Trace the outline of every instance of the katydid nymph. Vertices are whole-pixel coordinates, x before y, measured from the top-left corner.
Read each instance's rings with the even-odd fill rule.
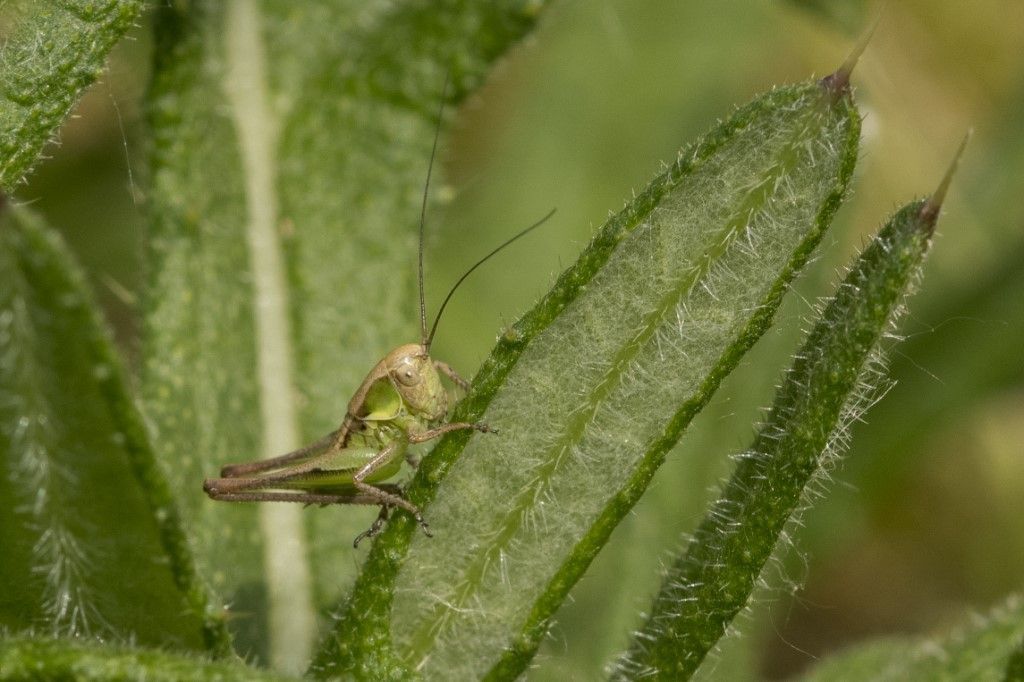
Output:
[[[275,458],[223,466],[220,478],[204,480],[203,490],[214,500],[241,502],[296,502],[311,505],[345,504],[381,506],[380,513],[369,529],[357,536],[353,544],[379,533],[392,508],[401,508],[413,515],[426,535],[432,535],[419,509],[405,497],[399,485],[385,482],[397,474],[404,459],[414,466],[418,463],[409,453],[409,447],[460,429],[494,433],[485,423],[446,422],[449,398],[440,376],[445,375],[460,389],[467,392],[470,386],[446,363],[430,358],[430,347],[442,313],[458,286],[485,261],[550,218],[554,210],[480,259],[458,279],[443,301],[428,333],[427,329],[423,269],[423,241],[427,199],[443,109],[442,103],[426,178],[419,227],[418,283],[421,342],[401,345],[386,354],[370,371],[349,402],[340,427],[312,444]]]

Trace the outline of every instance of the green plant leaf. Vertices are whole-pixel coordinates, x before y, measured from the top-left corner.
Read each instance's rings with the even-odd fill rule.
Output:
[[[1024,635],[1022,635],[1018,645],[1011,654],[1006,669],[1005,678],[1006,682],[1019,682],[1024,679]]]
[[[408,517],[397,518],[376,544],[333,635],[316,657],[313,672],[323,676],[351,672],[371,680],[399,676],[412,669],[432,678],[513,678],[527,666],[552,614],[619,521],[633,505],[688,422],[768,325],[792,276],[807,259],[840,202],[856,158],[860,119],[844,88],[828,79],[775,90],[741,109],[690,148],[602,228],[589,247],[536,307],[504,334],[453,420],[483,421],[500,430],[500,435],[448,437],[423,463],[409,492],[414,502],[424,505],[436,537],[413,536]]]
[[[880,682],[903,680],[933,680],[937,682],[977,682],[1005,680],[1009,682],[1022,679],[1014,676],[1014,650],[1024,636],[1024,601],[1018,596],[1013,596],[984,616],[975,616],[970,622],[947,634],[918,640],[886,640],[860,645],[821,662],[800,679],[804,682],[823,682],[837,680],[870,680]]]
[[[197,2],[161,8],[156,19],[157,45],[149,111],[153,135],[153,227],[146,246],[150,269],[145,313],[144,392],[161,435],[159,448],[198,540],[200,565],[237,612],[232,620],[242,653],[266,654],[277,665],[292,668],[306,664],[317,611],[327,609],[353,579],[358,562],[349,541],[372,521],[374,510],[214,503],[201,494],[201,483],[227,463],[279,455],[336,428],[363,376],[392,347],[418,338],[415,285],[415,240],[420,198],[446,72],[451,74],[450,96],[457,101],[481,82],[490,64],[532,25],[539,3],[507,0],[502,2],[390,3]]]
[[[15,637],[0,640],[0,681],[45,680],[73,680],[77,682],[178,682],[185,679],[194,682],[282,682],[296,679],[263,672],[236,662],[215,662],[174,654],[163,650],[121,647],[73,640]]]
[[[1006,246],[1004,259],[992,270],[978,273],[966,290],[953,295],[947,294],[919,314],[920,319],[944,321],[941,333],[916,334],[906,340],[900,355],[892,360],[893,372],[902,377],[892,396],[900,408],[880,410],[858,433],[859,443],[872,453],[871,461],[855,464],[866,472],[858,477],[880,498],[893,505],[900,497],[913,457],[934,434],[936,424],[947,423],[962,414],[964,396],[990,396],[1018,384],[1024,377],[1024,365],[1020,361],[1019,339],[1024,338],[1024,311],[1018,303],[1024,296],[1024,244]],[[950,347],[972,350],[950,358]]]
[[[141,0],[99,0],[79,1],[41,0],[16,0],[0,6],[0,26],[4,39],[0,54],[0,188],[10,189],[19,182],[38,157],[45,143],[51,139],[84,88],[93,82],[102,71],[107,53],[138,16],[143,4]]]
[[[724,633],[738,612],[747,604],[757,579],[815,480],[821,480],[847,438],[846,428],[881,395],[880,341],[894,322],[901,301],[917,277],[930,242],[942,197],[933,202],[913,202],[896,213],[855,263],[824,311],[788,370],[767,419],[750,447],[739,455],[736,470],[683,553],[668,572],[640,631],[636,634],[626,654],[618,661],[613,679],[634,679],[648,675],[688,680]]]
[[[221,623],[207,612],[207,596],[197,581],[172,496],[152,454],[145,427],[125,386],[123,372],[82,275],[54,233],[24,208],[4,208],[0,221],[0,480],[0,544],[3,548],[0,583],[7,586],[0,597],[0,625],[15,631],[27,629],[59,635],[111,637],[174,648],[225,651],[228,643]]]

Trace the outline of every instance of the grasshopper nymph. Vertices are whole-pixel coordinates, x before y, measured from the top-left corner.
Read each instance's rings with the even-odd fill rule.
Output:
[[[402,345],[391,351],[370,371],[349,402],[341,427],[308,446],[275,458],[224,466],[220,478],[204,480],[203,490],[214,500],[242,502],[280,501],[322,505],[331,504],[379,505],[382,510],[370,528],[355,538],[354,545],[380,531],[392,507],[402,508],[414,516],[427,536],[432,535],[418,508],[405,498],[399,485],[383,482],[397,474],[404,458],[414,466],[418,463],[408,455],[408,445],[430,440],[452,431],[470,429],[486,432],[495,432],[483,423],[445,422],[450,401],[439,375],[443,374],[465,392],[470,386],[448,364],[431,358],[429,350],[441,316],[452,295],[467,276],[497,252],[545,222],[554,211],[494,249],[465,272],[446,295],[428,334],[423,279],[423,239],[427,196],[443,110],[444,93],[427,174],[420,219],[418,272],[421,342]]]

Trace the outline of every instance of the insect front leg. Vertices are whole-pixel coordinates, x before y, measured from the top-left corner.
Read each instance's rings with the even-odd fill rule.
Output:
[[[420,432],[409,433],[408,438],[410,443],[417,444],[431,440],[451,431],[470,429],[475,429],[482,432],[497,433],[497,431],[484,424],[474,424],[463,422],[447,423],[437,428],[430,429]],[[406,460],[413,469],[419,468],[420,458],[412,454],[406,453]]]
[[[373,473],[390,463],[404,444],[402,440],[394,440],[389,443],[365,465],[353,475],[352,483],[363,495],[377,498],[377,503],[384,507],[399,507],[411,513],[420,525],[423,531],[428,537],[432,537],[429,527],[418,508],[398,493],[389,491],[383,486],[374,485],[366,481]]]
[[[462,378],[451,366],[444,362],[435,359],[433,362],[435,368],[446,376],[465,393],[469,392],[470,386],[469,382]]]
[[[451,422],[438,427],[419,432],[411,433],[408,436],[410,443],[418,444],[438,437],[452,431],[472,429],[486,433],[499,433],[494,429],[483,423]]]

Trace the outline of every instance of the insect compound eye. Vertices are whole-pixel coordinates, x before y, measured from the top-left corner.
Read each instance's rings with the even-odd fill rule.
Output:
[[[421,379],[419,371],[413,366],[407,363],[403,363],[395,370],[392,373],[396,380],[402,385],[411,387],[420,383]]]

